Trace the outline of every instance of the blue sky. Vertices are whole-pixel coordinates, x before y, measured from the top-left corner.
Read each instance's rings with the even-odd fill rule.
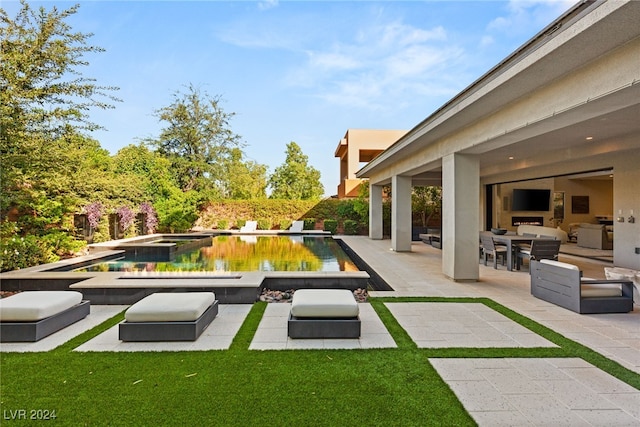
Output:
[[[29,2],[33,5],[65,9],[78,2],[80,10],[67,21],[75,31],[95,34],[89,42],[107,51],[85,57],[91,64],[81,69],[84,76],[95,78],[99,84],[118,86],[120,102],[111,110],[92,112],[93,120],[107,129],[91,135],[113,154],[122,147],[159,134],[162,125],[152,113],[171,103],[173,94],[191,84],[214,97],[221,97],[224,111],[237,114],[230,123],[232,130],[243,138],[247,158],[269,166],[269,173],[284,162],[286,145],[294,140],[308,157],[312,166],[320,170],[326,196],[336,194],[339,180],[339,161],[333,153],[348,128],[411,129],[569,8],[575,2],[563,0],[469,1],[439,1],[232,1],[73,1]],[[16,0],[3,0],[2,6],[13,19],[20,5]]]

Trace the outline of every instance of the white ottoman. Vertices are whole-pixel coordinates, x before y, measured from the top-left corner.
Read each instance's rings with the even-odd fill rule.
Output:
[[[218,303],[213,292],[185,292],[183,293],[154,293],[133,304],[125,313],[125,321],[119,325],[119,339],[123,341],[195,341],[218,314]]]
[[[361,322],[359,318],[359,310],[357,302],[351,291],[339,289],[300,289],[295,292],[291,304],[291,310],[288,322],[288,336],[292,338],[359,338],[361,331]]]
[[[25,291],[7,298],[0,299],[0,342],[35,342],[76,322],[87,316],[90,311],[90,301],[82,301],[82,293],[74,291]]]

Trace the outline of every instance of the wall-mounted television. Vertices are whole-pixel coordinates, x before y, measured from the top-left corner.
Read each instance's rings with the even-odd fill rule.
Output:
[[[549,211],[550,207],[550,201],[551,191],[547,189],[514,189],[512,195],[512,211]]]

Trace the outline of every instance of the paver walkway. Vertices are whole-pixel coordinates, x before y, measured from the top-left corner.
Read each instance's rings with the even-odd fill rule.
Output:
[[[479,425],[496,426],[640,426],[640,392],[579,358],[513,358],[509,359],[429,359],[432,364],[458,397],[470,414]]]
[[[411,337],[419,348],[443,348],[460,347],[483,348],[548,347],[558,347],[552,343],[503,315],[481,303],[436,303],[406,302],[402,303],[386,303],[394,317]]]
[[[580,359],[570,358],[529,358],[485,359],[480,358],[456,359],[441,358],[429,360],[480,426],[516,425],[529,426],[615,426],[640,426],[640,391]],[[371,296],[487,297],[537,322],[618,362],[630,370],[640,373],[640,306],[636,305],[634,312],[621,314],[580,315],[530,296],[530,277],[527,271],[512,272],[480,265],[480,281],[472,283],[456,283],[441,274],[442,252],[421,242],[413,243],[411,252],[392,252],[389,240],[371,240],[365,237],[344,236],[345,242],[394,288],[394,292],[372,292]],[[454,314],[455,310],[433,312],[427,308],[429,303],[386,303],[394,316],[417,344],[423,347],[477,347],[479,340],[469,323],[469,314],[459,317]],[[561,260],[579,265],[587,277],[604,278],[603,265],[584,261],[574,257],[561,256]],[[506,340],[519,341],[486,329],[479,333]],[[448,329],[448,334],[438,334],[433,322],[443,322],[438,326]],[[439,310],[438,305],[430,305],[432,309]],[[446,303],[452,307],[461,303]]]

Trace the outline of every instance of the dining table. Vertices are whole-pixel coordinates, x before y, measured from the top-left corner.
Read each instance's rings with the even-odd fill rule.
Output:
[[[507,262],[507,271],[513,271],[513,262],[514,250],[518,244],[531,244],[532,241],[537,240],[549,240],[545,237],[538,237],[518,235],[514,232],[508,232],[504,234],[496,234],[489,231],[481,231],[482,234],[491,236],[496,243],[502,244],[506,245],[507,249],[506,253],[507,257],[506,264]]]

